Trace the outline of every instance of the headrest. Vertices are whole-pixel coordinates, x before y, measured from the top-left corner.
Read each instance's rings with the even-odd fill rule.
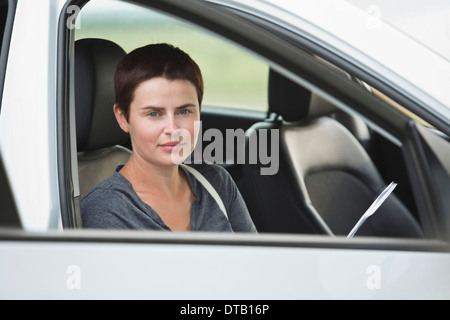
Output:
[[[113,81],[116,67],[122,58],[126,54],[124,50],[116,44],[110,41],[102,39],[82,39],[75,42],[75,98],[76,120],[77,142],[78,151],[90,151],[125,143],[129,140],[129,136],[121,130],[115,118],[113,110],[113,106],[115,102],[114,83]]]
[[[311,96],[311,92],[295,83],[277,72],[271,69],[269,73],[269,112],[281,115],[285,121],[298,121],[304,119],[308,114]]]
[[[308,117],[310,119],[312,119],[327,115],[333,113],[338,110],[337,109],[334,105],[317,94],[316,93],[312,93]]]
[[[295,122],[308,119],[316,118],[331,113],[337,109],[325,99],[301,86],[273,70],[270,70],[269,75],[269,112],[281,115],[286,122]]]

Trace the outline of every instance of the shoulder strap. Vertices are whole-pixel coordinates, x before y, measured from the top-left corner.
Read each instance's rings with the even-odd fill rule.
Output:
[[[227,219],[228,219],[227,211],[226,210],[223,202],[220,196],[215,189],[205,177],[199,172],[195,169],[189,166],[182,164],[181,165],[181,166],[191,173],[205,188],[211,195],[216,201],[219,207],[224,214]]]

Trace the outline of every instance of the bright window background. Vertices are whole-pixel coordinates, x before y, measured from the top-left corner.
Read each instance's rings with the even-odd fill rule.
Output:
[[[267,110],[268,65],[252,55],[222,39],[203,30],[181,21],[144,8],[112,0],[93,0],[83,7],[78,16],[77,28],[75,34],[75,40],[93,37],[107,39],[119,44],[127,52],[147,44],[164,42],[169,43],[180,48],[189,54],[199,65],[203,74],[205,85],[205,93],[203,105],[263,111]]]

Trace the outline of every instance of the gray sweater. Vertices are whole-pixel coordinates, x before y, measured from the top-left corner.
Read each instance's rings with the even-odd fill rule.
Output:
[[[112,229],[159,230],[170,230],[157,213],[147,204],[142,201],[134,190],[130,182],[119,172],[122,166],[119,166],[112,176],[102,182],[92,189],[81,202],[83,228]],[[184,168],[190,187],[196,198],[191,206],[191,231],[223,231],[246,232],[257,232],[243,199],[229,173],[222,167],[212,164],[190,165],[201,173],[211,184],[220,196],[225,206],[228,216],[228,220],[212,196],[195,177]]]

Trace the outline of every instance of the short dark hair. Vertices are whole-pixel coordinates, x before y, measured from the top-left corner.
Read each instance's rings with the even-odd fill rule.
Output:
[[[129,107],[134,98],[134,94],[137,87],[143,82],[153,78],[162,77],[168,80],[188,80],[196,87],[199,106],[201,106],[204,88],[202,75],[199,67],[189,55],[180,49],[169,44],[161,43],[147,45],[136,49],[127,54],[120,62],[117,67],[114,78],[114,82],[116,103],[123,112],[127,120],[129,116]]]

